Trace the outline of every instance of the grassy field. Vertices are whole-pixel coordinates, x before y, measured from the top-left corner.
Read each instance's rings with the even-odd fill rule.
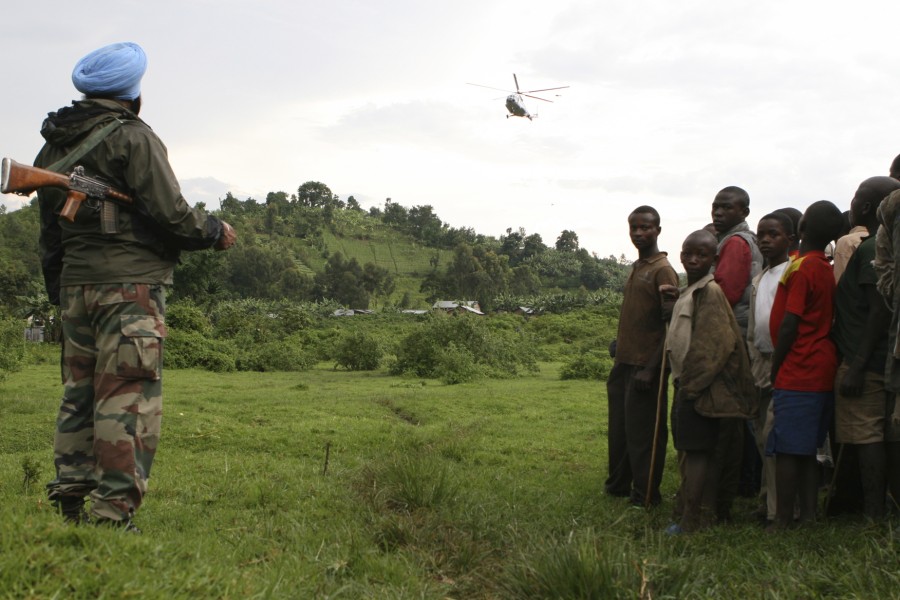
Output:
[[[452,386],[373,373],[336,372],[325,366],[307,373],[227,374],[172,370],[166,374],[164,430],[147,499],[136,520],[143,535],[64,525],[44,499],[43,485],[52,477],[52,429],[60,386],[54,365],[29,366],[0,385],[0,598],[689,598],[900,598],[900,546],[890,523],[867,524],[851,520],[830,521],[780,535],[766,535],[750,516],[752,500],[740,504],[735,524],[675,539],[664,537],[676,484],[673,453],[669,453],[662,506],[648,513],[601,493],[605,470],[605,390],[599,382],[558,380],[558,365],[544,363],[539,376]]]

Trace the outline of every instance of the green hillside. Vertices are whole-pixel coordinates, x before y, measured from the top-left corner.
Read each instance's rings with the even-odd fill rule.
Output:
[[[476,233],[473,229],[452,227],[441,221],[430,206],[403,207],[387,200],[383,209],[362,210],[351,197],[346,203],[332,194],[324,184],[309,181],[294,195],[270,193],[265,201],[239,200],[228,194],[215,214],[232,225],[238,233],[238,243],[226,253],[184,252],[176,271],[172,301],[187,297],[204,306],[228,298],[284,299],[298,301],[332,301],[351,308],[383,307],[426,308],[437,299],[473,299],[489,310],[507,306],[539,304],[538,297],[620,291],[628,267],[613,258],[599,258],[578,247],[576,232],[564,231],[554,245],[545,244],[538,235],[510,229],[498,238]],[[0,207],[0,306],[15,311],[39,303],[43,288],[37,240],[39,236],[38,208],[35,202],[11,213]]]

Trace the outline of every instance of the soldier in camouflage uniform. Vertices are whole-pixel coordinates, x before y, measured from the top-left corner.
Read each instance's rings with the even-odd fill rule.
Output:
[[[41,131],[46,142],[35,161],[35,166],[65,172],[76,160],[88,176],[99,178],[134,198],[133,206],[83,202],[72,223],[58,216],[67,198],[62,189],[40,189],[42,265],[49,299],[61,307],[63,332],[62,375],[64,390],[54,442],[56,477],[48,486],[48,497],[60,508],[66,520],[78,523],[92,520],[136,530],[131,519],[142,502],[160,434],[162,410],[162,355],[165,326],[165,287],[170,285],[180,250],[225,249],[234,244],[235,232],[228,224],[187,204],[169,164],[164,144],[140,118],[140,82],[146,68],[144,51],[134,43],[108,45],[81,59],[72,74],[73,84],[86,97],[47,116]],[[85,511],[85,498],[92,499],[90,517]]]

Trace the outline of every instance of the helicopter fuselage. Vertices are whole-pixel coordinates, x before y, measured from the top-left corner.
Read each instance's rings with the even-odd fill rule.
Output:
[[[506,117],[512,116],[525,117],[532,121],[533,117],[525,108],[524,101],[521,95],[515,94],[510,94],[506,99],[506,107],[510,114]]]

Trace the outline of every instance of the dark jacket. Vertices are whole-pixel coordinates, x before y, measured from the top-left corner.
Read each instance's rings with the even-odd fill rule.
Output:
[[[99,99],[80,100],[47,116],[40,131],[46,142],[35,160],[35,166],[46,168],[75,150],[92,131],[116,119],[122,124],[75,164],[83,167],[87,176],[98,178],[134,198],[134,207],[118,209],[117,233],[104,233],[101,229],[100,214],[96,208],[83,203],[72,224],[58,216],[67,198],[64,190],[45,188],[38,191],[41,214],[41,239],[42,265],[48,294],[52,302],[58,303],[60,286],[108,283],[125,283],[170,284],[180,251],[212,247],[222,234],[222,224],[218,219],[189,206],[181,194],[180,187],[168,161],[166,148],[151,128],[117,101]]]

